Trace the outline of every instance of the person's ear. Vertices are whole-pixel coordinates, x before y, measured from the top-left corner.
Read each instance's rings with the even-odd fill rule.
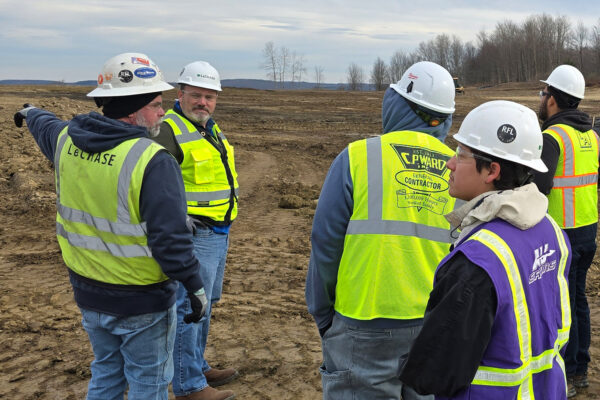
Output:
[[[500,174],[501,170],[500,164],[497,162],[492,162],[489,167],[488,170],[488,174],[486,178],[485,179],[485,183],[492,183],[496,180],[500,178]]]

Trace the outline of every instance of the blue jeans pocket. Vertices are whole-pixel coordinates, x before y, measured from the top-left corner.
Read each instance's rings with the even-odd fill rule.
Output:
[[[329,399],[350,400],[353,398],[353,394],[351,384],[351,370],[333,371],[331,372],[326,370],[325,366],[320,366],[319,370],[322,379],[323,393],[323,399]]]

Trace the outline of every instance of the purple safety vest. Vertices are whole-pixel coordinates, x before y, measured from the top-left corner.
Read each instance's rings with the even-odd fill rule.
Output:
[[[570,262],[570,246],[565,234],[548,215],[542,221],[530,229],[523,231],[504,221],[499,219],[480,225],[438,264],[442,266],[457,252],[461,252],[472,262],[485,270],[493,282],[497,297],[497,306],[491,337],[473,382],[451,399],[484,399],[488,400],[523,399],[566,399],[566,381],[563,361],[560,352],[564,352],[570,325],[570,312],[567,281]]]

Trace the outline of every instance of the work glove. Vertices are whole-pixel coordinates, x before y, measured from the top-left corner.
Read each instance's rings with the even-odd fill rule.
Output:
[[[194,220],[188,215],[186,217],[186,225],[193,235],[195,236],[197,230],[196,227]]]
[[[26,102],[23,106],[24,108],[14,114],[14,122],[17,127],[21,128],[23,124],[23,120],[25,120],[27,115],[28,111],[36,107]]]
[[[197,323],[204,315],[207,309],[208,301],[204,288],[202,288],[194,293],[190,292],[187,293],[191,303],[192,313],[184,315],[184,321],[186,324],[193,323]]]

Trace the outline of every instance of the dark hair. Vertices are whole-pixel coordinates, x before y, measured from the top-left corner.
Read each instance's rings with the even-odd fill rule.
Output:
[[[548,91],[555,100],[558,107],[562,110],[572,109],[576,109],[579,105],[580,99],[579,99],[551,86],[548,86]]]
[[[508,190],[523,186],[531,182],[534,177],[532,168],[511,161],[505,160],[489,154],[470,148],[472,153],[486,157],[492,160],[492,162],[497,162],[500,166],[500,174],[498,179],[493,182],[494,186],[496,190]],[[475,158],[477,172],[481,172],[483,168],[491,168],[491,162],[479,158]]]

